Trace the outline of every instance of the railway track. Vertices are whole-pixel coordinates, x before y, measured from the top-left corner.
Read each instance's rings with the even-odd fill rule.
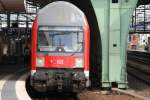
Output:
[[[129,54],[128,59],[132,59],[132,61],[136,61],[137,63],[137,61],[142,63],[148,65],[150,64],[150,59],[142,57],[133,56],[132,54],[132,56],[130,55]]]
[[[1,95],[0,100],[79,100],[78,96],[74,94],[69,95],[71,94],[58,93],[54,93],[38,94],[32,92],[35,92],[31,90],[30,92],[29,87],[26,88],[25,85],[29,85],[29,84],[25,82],[28,80],[25,80],[30,78],[26,78],[29,76],[29,72],[26,70],[23,69],[16,72],[1,79],[0,86],[1,87],[0,91]],[[117,98],[124,98],[124,99],[121,100],[126,100],[125,98],[132,98],[131,96],[123,95],[119,95],[113,96],[114,94],[108,97],[107,95],[102,95],[100,91],[98,92],[86,91],[80,95],[80,100],[92,100],[93,97],[93,100],[99,100],[103,98],[103,100],[112,100],[114,97],[114,100]],[[31,93],[26,93],[28,92],[25,90],[27,90]],[[135,100],[137,99],[132,99]]]
[[[128,52],[128,59],[133,60],[131,61],[136,61],[137,63],[137,61],[147,65],[150,65],[150,53],[144,52],[136,52],[138,51],[134,52],[136,51],[132,52],[134,51],[130,52],[132,51]]]
[[[129,74],[140,80],[145,83],[149,85],[150,85],[150,57],[148,53],[147,55],[144,53],[138,54],[134,52],[132,52],[128,53],[127,71],[128,73]]]
[[[127,70],[128,74],[129,74],[144,82],[144,83],[148,83],[146,84],[150,85],[150,74],[140,69],[133,67],[135,66],[129,65],[128,64],[128,69]]]

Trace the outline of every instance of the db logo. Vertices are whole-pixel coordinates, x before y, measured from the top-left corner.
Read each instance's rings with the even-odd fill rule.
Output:
[[[64,64],[64,60],[57,60],[57,64]]]
[[[58,65],[62,64],[60,65],[64,64],[64,60],[50,60],[50,64],[60,64]]]

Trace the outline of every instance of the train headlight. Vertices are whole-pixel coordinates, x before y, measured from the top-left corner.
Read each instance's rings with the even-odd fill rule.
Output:
[[[83,59],[81,58],[76,58],[75,61],[75,67],[78,68],[83,68]]]
[[[36,61],[36,66],[39,67],[43,67],[44,65],[44,61],[45,63],[44,58],[37,58]]]

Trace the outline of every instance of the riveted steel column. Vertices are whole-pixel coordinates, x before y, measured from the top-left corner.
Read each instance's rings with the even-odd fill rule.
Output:
[[[97,20],[98,22],[101,35],[102,45],[102,77],[103,87],[108,87],[110,86],[109,81],[109,54],[108,56],[109,52],[109,14],[110,14],[109,10],[110,12],[109,8],[110,10],[109,6],[110,8],[109,4],[110,6],[109,0],[91,0],[93,7],[95,11],[96,17],[97,15]],[[99,52],[101,52],[100,50]]]
[[[127,43],[126,45],[127,39],[127,35],[129,31],[129,25],[131,17],[138,0],[118,0],[118,2],[112,3],[112,0],[91,0],[92,4],[96,14],[101,34],[102,42],[102,81],[102,87],[111,87],[111,83],[114,82],[118,83],[118,87],[121,88],[126,88],[127,85],[125,84],[127,83],[126,76],[126,49]]]
[[[120,9],[120,13],[121,17],[120,15],[121,21],[121,34],[120,32],[121,36],[120,38],[121,42],[121,56],[120,54],[121,58],[121,68],[120,79],[118,83],[118,87],[121,88],[126,88],[126,86],[125,82],[127,82],[127,78],[126,65],[126,59],[127,61],[126,57],[127,58],[126,56],[127,52],[126,54],[127,46],[127,36],[129,32],[129,28],[131,17],[132,19],[132,15],[133,13],[135,8],[138,1],[139,0],[122,0],[120,5],[121,5]]]

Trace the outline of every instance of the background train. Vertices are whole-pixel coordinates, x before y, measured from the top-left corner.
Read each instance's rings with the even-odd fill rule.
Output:
[[[33,24],[32,31],[32,63],[30,83],[32,87],[38,91],[42,92],[51,91],[70,91],[77,92],[86,87],[90,87],[89,71],[90,67],[89,63],[90,41],[90,31],[88,23],[86,18],[83,12],[78,8],[72,4],[68,2],[62,1],[57,1],[47,5],[47,6],[41,9],[38,13]]]

